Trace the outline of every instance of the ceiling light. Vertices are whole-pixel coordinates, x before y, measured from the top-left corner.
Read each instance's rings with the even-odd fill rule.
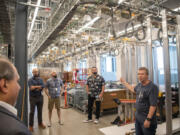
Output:
[[[34,26],[35,20],[38,13],[39,8],[41,1],[42,0],[38,0],[36,5],[38,6],[35,8],[35,9],[33,18],[30,29],[28,35],[28,41],[30,39],[31,33]]]
[[[91,17],[92,16],[86,15],[83,17],[83,22],[88,22],[92,20]]]
[[[173,9],[175,11],[179,11],[180,9],[180,7]]]
[[[119,0],[118,3],[119,4],[120,4],[126,0]]]
[[[88,27],[91,27],[96,21],[100,19],[100,17],[98,16],[96,17],[89,22],[79,29],[76,33],[82,32],[84,30]]]

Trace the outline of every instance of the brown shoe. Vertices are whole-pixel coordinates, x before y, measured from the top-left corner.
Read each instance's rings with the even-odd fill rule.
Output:
[[[39,128],[45,129],[46,127],[42,122],[40,125],[39,123]]]
[[[33,132],[33,127],[31,126],[29,126],[29,131],[32,132]]]

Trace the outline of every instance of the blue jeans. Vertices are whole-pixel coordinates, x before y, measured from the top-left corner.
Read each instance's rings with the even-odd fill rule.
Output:
[[[136,118],[135,125],[136,135],[155,135],[157,126],[157,124],[151,124],[149,128],[144,128],[144,123],[139,122]]]

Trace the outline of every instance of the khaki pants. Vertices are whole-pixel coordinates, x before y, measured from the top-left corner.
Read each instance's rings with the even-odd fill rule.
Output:
[[[60,108],[60,97],[56,97],[58,98],[50,98],[48,102],[48,107],[49,111],[52,111],[55,103],[55,107],[58,111]]]

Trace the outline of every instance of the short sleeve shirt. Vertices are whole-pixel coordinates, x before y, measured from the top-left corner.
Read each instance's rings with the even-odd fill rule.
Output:
[[[98,74],[95,78],[92,76],[91,76],[87,79],[87,83],[89,90],[91,94],[91,96],[95,97],[96,96],[100,94],[102,90],[102,86],[106,85],[105,84],[105,82],[104,78],[99,75]]]
[[[29,88],[32,86],[40,86],[43,88],[40,90],[36,89],[32,91],[30,89],[30,96],[37,97],[42,95],[41,92],[43,90],[44,86],[43,80],[39,77],[33,77],[31,78],[30,78],[28,82]]]
[[[150,105],[151,106],[155,106],[157,105],[158,95],[159,90],[157,86],[153,83],[150,80],[150,83],[145,86],[144,86],[140,83],[136,86],[134,90],[135,90],[136,94],[136,117],[139,121],[144,122],[144,121],[146,118],[149,112]],[[156,115],[155,112],[152,118],[152,121],[155,121],[156,120],[155,115]]]
[[[46,87],[48,89],[49,95],[53,98],[59,97],[60,95],[61,87],[63,87],[63,83],[61,79],[55,78],[57,79],[51,78],[47,80],[45,88]]]

